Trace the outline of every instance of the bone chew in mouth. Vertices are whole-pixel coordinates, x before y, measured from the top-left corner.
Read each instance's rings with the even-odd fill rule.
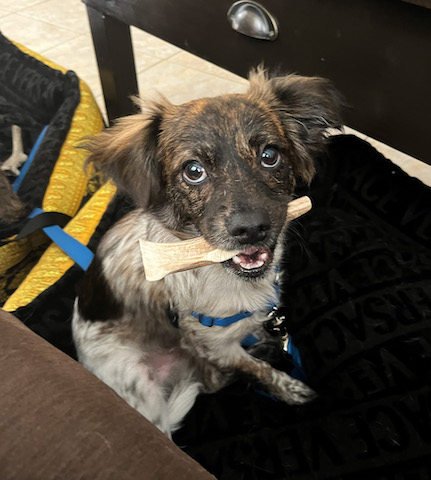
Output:
[[[141,254],[147,281],[153,281],[159,280],[171,273],[179,272],[229,260],[241,253],[241,250],[228,251],[216,249],[211,245],[202,237],[198,237],[190,240],[181,241],[172,243],[161,243],[149,242],[141,239],[140,244]],[[288,205],[286,220],[290,221],[308,212],[312,206],[310,197],[304,196],[290,202]]]

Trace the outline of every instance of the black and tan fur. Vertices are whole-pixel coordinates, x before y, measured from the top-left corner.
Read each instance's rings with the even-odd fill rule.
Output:
[[[150,104],[145,112],[119,120],[117,125],[96,137],[90,144],[91,160],[133,197],[137,207],[105,235],[85,279],[75,306],[73,329],[79,357],[83,364],[118,392],[129,403],[169,435],[177,429],[199,392],[215,392],[239,375],[244,375],[281,400],[292,404],[306,402],[313,395],[308,387],[246,352],[239,344],[249,333],[259,331],[266,318],[268,303],[275,300],[274,282],[282,248],[287,203],[294,197],[295,182],[299,178],[310,182],[314,173],[313,159],[324,147],[327,128],[339,126],[337,95],[327,80],[292,75],[269,79],[263,70],[251,74],[249,91],[244,94],[202,99],[176,106],[165,100]],[[170,275],[158,282],[147,282],[139,252],[139,239],[160,242],[170,242],[201,235],[215,247],[225,250],[245,249],[240,263],[231,261]],[[226,317],[241,311],[255,312],[251,316],[227,327],[204,327],[191,314],[192,310],[214,317]],[[199,162],[199,176],[204,171],[198,183],[190,183],[190,162]],[[179,329],[172,326],[168,310],[177,312]]]
[[[24,217],[27,212],[27,208],[26,207],[14,191],[6,175],[0,170],[0,221],[6,224],[10,224],[19,220]]]

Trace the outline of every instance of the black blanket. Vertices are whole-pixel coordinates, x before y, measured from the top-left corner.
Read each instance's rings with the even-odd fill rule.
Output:
[[[201,395],[174,439],[185,451],[221,480],[341,479],[374,480],[423,480],[431,478],[431,191],[417,180],[410,178],[366,143],[353,136],[332,137],[327,156],[318,160],[318,174],[309,191],[303,189],[299,194],[308,193],[314,201],[314,209],[292,225],[287,243],[286,274],[283,279],[283,302],[289,312],[289,329],[295,344],[299,348],[310,385],[319,393],[319,400],[307,406],[291,407],[260,394],[244,382],[238,382],[215,395]],[[75,284],[82,275],[78,267],[73,267],[64,278],[28,306],[14,312],[35,331],[69,354],[74,355],[70,332],[70,320]],[[105,230],[130,207],[124,199],[117,198],[102,221],[90,244],[94,248]]]
[[[314,404],[298,408],[290,407],[262,396],[246,385],[237,384],[215,395],[201,397],[187,418],[184,428],[174,437],[178,444],[221,480],[316,479],[419,480],[431,477],[431,190],[405,174],[366,143],[354,137],[339,136],[332,140],[328,156],[319,161],[319,174],[309,193],[314,201],[314,209],[295,223],[288,238],[283,301],[289,312],[289,329],[295,344],[299,348],[310,384],[321,397]]]

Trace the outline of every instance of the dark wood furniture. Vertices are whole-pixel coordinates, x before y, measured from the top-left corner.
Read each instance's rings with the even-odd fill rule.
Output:
[[[349,126],[426,162],[431,164],[430,145],[431,109],[431,10],[402,0],[265,0],[260,1],[277,19],[280,33],[278,39],[273,42],[250,38],[233,31],[227,20],[227,12],[234,0],[83,0],[87,6],[109,120],[132,113],[134,107],[128,96],[138,93],[129,26],[135,26],[242,76],[246,76],[249,68],[263,62],[266,66],[307,75],[320,75],[330,78],[346,98],[345,121]],[[423,0],[422,5],[431,3]]]

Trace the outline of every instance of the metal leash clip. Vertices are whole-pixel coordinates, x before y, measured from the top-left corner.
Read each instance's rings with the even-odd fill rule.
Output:
[[[264,327],[268,333],[272,336],[279,336],[280,338],[283,353],[286,355],[288,354],[288,349],[290,338],[288,332],[287,333],[286,317],[280,310],[278,307],[274,306],[272,310],[267,314],[268,320],[264,323]]]

